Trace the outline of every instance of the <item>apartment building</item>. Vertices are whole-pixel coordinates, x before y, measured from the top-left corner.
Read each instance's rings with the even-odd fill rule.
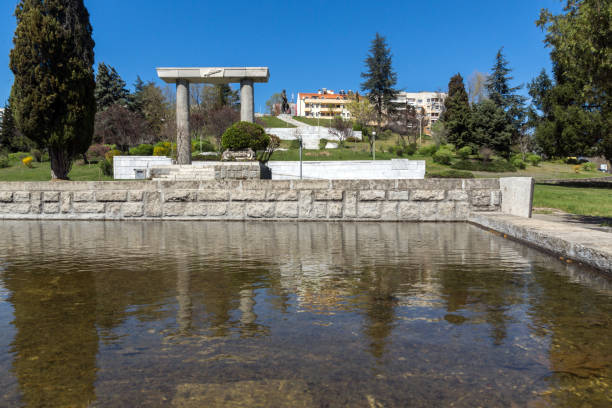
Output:
[[[317,118],[332,118],[336,116],[340,116],[346,119],[350,119],[351,115],[346,106],[350,101],[349,94],[344,91],[337,93],[333,92],[335,91],[324,88],[317,92],[311,93],[298,93],[297,108],[297,116]]]
[[[397,109],[402,109],[402,106],[412,106],[418,109],[422,108],[424,112],[424,116],[427,120],[427,124],[424,128],[425,133],[429,134],[431,130],[431,126],[439,119],[443,111],[444,101],[448,94],[441,92],[399,92],[396,97],[392,102],[397,105]]]

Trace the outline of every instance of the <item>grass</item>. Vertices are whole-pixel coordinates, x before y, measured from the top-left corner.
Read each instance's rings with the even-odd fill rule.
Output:
[[[596,188],[567,187],[547,185],[536,185],[534,192],[534,207],[553,208],[578,215],[608,217],[612,217],[612,189]]]
[[[50,162],[37,163],[33,163],[33,168],[29,168],[19,162],[15,162],[11,167],[0,169],[0,181],[47,181],[51,180]],[[79,164],[75,163],[69,175],[71,180],[80,181],[85,181],[112,180],[112,177],[104,176],[97,165],[93,164],[89,165]]]
[[[262,117],[257,118],[263,122],[265,127],[268,128],[295,128],[296,126],[288,123],[274,116],[262,116]]]
[[[332,119],[324,119],[326,118],[320,119],[303,117],[297,116],[293,116],[293,120],[294,119],[307,124],[311,126],[315,126],[330,127],[332,124]]]

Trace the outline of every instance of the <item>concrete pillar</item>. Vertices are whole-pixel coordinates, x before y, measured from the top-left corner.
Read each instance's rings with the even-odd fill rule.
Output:
[[[241,80],[240,85],[241,119],[243,121],[254,123],[254,99],[253,80],[247,78]]]
[[[186,164],[191,164],[191,148],[190,133],[189,116],[190,106],[189,81],[181,79],[177,79],[176,84],[176,114],[177,136],[177,162],[179,165]]]

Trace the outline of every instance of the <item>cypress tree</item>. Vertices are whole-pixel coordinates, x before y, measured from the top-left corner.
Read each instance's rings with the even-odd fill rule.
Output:
[[[6,149],[10,149],[12,145],[14,139],[16,135],[16,129],[13,112],[11,107],[10,98],[5,105],[4,110],[2,114],[2,121],[0,129],[0,150]]]
[[[459,73],[450,78],[448,89],[448,96],[445,100],[444,105],[445,110],[442,117],[445,127],[448,131],[448,141],[459,148],[469,145],[474,145],[470,131],[470,116],[471,114],[468,95],[465,88],[462,76]]]
[[[95,96],[96,100],[97,108],[100,111],[104,110],[115,104],[119,104],[123,106],[128,105],[129,95],[129,91],[125,88],[126,84],[119,75],[114,67],[106,65],[105,63],[101,62],[98,66],[96,78]]]
[[[377,32],[371,44],[370,50],[365,62],[368,71],[360,75],[366,80],[361,84],[361,89],[368,92],[368,97],[377,112],[379,128],[382,120],[382,116],[390,111],[392,107],[391,102],[395,97],[397,92],[394,88],[397,81],[397,74],[393,71],[392,64],[392,55],[390,50],[387,46],[386,39]]]
[[[94,59],[92,32],[88,12],[82,0],[20,0],[15,12],[17,25],[13,41],[14,46],[10,54],[10,67],[15,76],[14,87],[14,111],[18,129],[41,148],[48,148],[51,160],[52,178],[67,179],[74,158],[86,152],[92,140],[96,107],[94,93],[95,84],[92,66]]]

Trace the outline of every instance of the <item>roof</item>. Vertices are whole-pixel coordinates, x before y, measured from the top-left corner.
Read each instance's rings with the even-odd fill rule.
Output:
[[[339,100],[348,99],[348,95],[336,94],[320,94],[316,92],[312,93],[298,93],[298,98],[307,97],[317,97],[318,99],[322,99]]]

